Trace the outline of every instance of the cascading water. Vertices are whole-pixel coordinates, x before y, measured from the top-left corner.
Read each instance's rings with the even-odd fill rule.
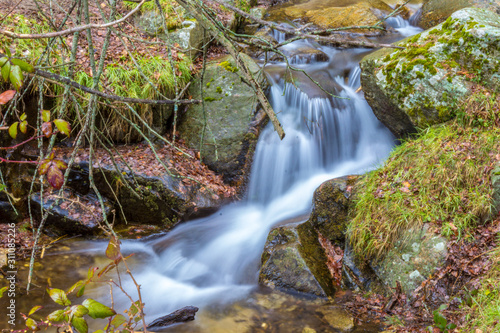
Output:
[[[180,225],[163,237],[148,243],[125,241],[122,248],[125,252],[142,252],[140,265],[134,269],[136,278],[139,282],[149,318],[160,316],[187,305],[202,307],[214,303],[226,302],[242,297],[257,285],[258,265],[267,234],[272,226],[282,221],[309,213],[313,192],[324,181],[341,175],[362,173],[380,163],[388,154],[394,144],[392,135],[379,123],[362,97],[354,91],[359,83],[359,67],[351,60],[348,74],[350,84],[345,84],[345,77],[335,77],[335,84],[339,98],[327,97],[312,98],[282,79],[274,80],[270,94],[270,100],[286,132],[286,138],[281,142],[271,126],[267,126],[261,135],[256,149],[247,198],[244,202],[228,205],[212,216]],[[328,71],[336,68],[333,62],[314,64],[314,71]],[[331,58],[340,55],[344,58],[359,51],[340,51],[329,49]],[[126,289],[133,290],[133,284]]]
[[[211,216],[182,224],[161,238],[149,241],[124,241],[122,247],[124,253],[137,253],[130,261],[136,279],[141,286],[142,299],[146,302],[146,312],[150,321],[187,305],[203,308],[215,304],[224,304],[246,297],[257,285],[259,262],[267,235],[273,226],[296,217],[307,219],[314,191],[323,181],[348,174],[360,174],[375,167],[387,157],[394,144],[394,137],[377,120],[361,94],[356,92],[360,84],[359,59],[368,51],[359,49],[343,50],[317,45],[308,41],[298,41],[285,46],[284,53],[292,53],[301,48],[319,49],[330,61],[316,62],[314,56],[294,55],[293,65],[306,71],[337,97],[328,96],[305,76],[298,74],[289,80],[283,63],[274,63],[265,68],[272,85],[269,98],[286,132],[286,137],[281,142],[270,124],[262,132],[255,153],[247,196],[244,201],[226,206]],[[93,242],[78,245],[86,252],[102,253],[106,244]],[[404,35],[411,30],[396,19],[390,23]],[[128,298],[115,295],[115,304],[130,304]],[[135,285],[125,281],[125,289],[134,294]],[[98,297],[104,291],[97,289],[90,292],[90,296]],[[275,34],[276,39],[284,39],[283,35]],[[298,88],[286,81],[293,81]]]

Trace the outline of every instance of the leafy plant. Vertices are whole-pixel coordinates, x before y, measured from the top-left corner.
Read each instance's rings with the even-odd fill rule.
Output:
[[[123,262],[127,257],[124,258],[121,253],[119,242],[116,238],[112,238],[108,244],[106,251],[106,255],[110,261],[106,266],[100,269],[96,268],[89,268],[86,279],[81,280],[77,282],[66,291],[57,288],[53,288],[46,290],[50,297],[55,303],[59,304],[62,308],[54,311],[47,315],[43,320],[37,319],[32,315],[42,309],[42,306],[35,306],[26,314],[22,314],[26,327],[30,330],[35,331],[47,328],[53,326],[79,333],[89,333],[89,327],[88,323],[89,319],[99,319],[110,318],[103,329],[94,331],[95,333],[114,332],[130,332],[134,331],[138,323],[144,317],[143,308],[144,304],[139,300],[135,301],[125,292],[120,283],[112,282],[117,287],[131,300],[131,305],[128,309],[124,311],[125,315],[117,313],[113,308],[103,304],[91,298],[87,298],[79,304],[76,304],[70,300],[69,295],[74,294],[76,298],[83,297],[87,285],[94,283],[98,283],[100,278],[115,268],[119,276],[118,265]],[[0,290],[0,299],[7,288],[7,286]],[[118,281],[122,282],[119,277]]]
[[[440,330],[440,332],[446,333],[453,329],[457,327],[456,325],[452,323],[448,323],[447,319],[443,316],[442,311],[444,311],[447,307],[447,305],[443,304],[437,310],[433,311],[433,314],[434,326]],[[432,333],[434,331],[434,327],[433,326],[429,326],[428,325],[427,330]]]

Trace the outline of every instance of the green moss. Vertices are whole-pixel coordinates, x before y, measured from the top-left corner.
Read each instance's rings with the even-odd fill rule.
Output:
[[[495,127],[488,127],[478,131],[460,124],[429,128],[418,139],[404,143],[396,149],[383,167],[367,175],[361,182],[356,192],[355,209],[349,224],[349,232],[354,249],[357,254],[370,257],[382,256],[397,240],[402,231],[420,227],[424,223],[432,223],[442,226],[442,233],[446,236],[456,232],[463,237],[467,234],[469,229],[490,213],[492,201],[492,191],[488,181],[478,182],[478,178],[488,179],[489,175],[487,166],[490,162],[490,154],[500,149],[500,130]]]
[[[219,86],[217,87],[216,88],[216,92],[220,94],[223,92],[221,87]]]
[[[237,67],[233,67],[229,61],[224,61],[219,64],[219,66],[220,66],[225,69],[225,70],[230,72],[235,73],[239,70],[238,69]]]
[[[205,101],[209,102],[214,101],[218,100],[212,97],[208,96],[204,98],[204,102]]]

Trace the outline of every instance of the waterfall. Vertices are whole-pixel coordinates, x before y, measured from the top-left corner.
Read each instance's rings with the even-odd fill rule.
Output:
[[[286,132],[286,138],[281,142],[270,124],[263,131],[258,141],[251,173],[249,188],[246,200],[226,206],[211,216],[182,224],[161,238],[150,242],[123,241],[122,250],[127,253],[139,253],[141,260],[135,264],[134,274],[141,287],[142,296],[146,303],[146,311],[151,319],[165,314],[187,305],[202,307],[216,303],[227,302],[246,296],[257,284],[260,257],[269,230],[275,225],[285,220],[307,214],[310,210],[314,190],[324,181],[339,176],[362,173],[374,167],[387,157],[394,144],[393,135],[379,123],[360,93],[354,91],[359,85],[359,67],[352,60],[347,67],[347,78],[334,76],[337,97],[317,97],[313,98],[282,79],[273,80],[269,98]],[[315,65],[317,70],[338,72],[336,61]],[[358,55],[359,49],[343,53],[343,58]],[[131,283],[125,288],[132,292],[135,288]],[[341,51],[330,49],[330,56]]]

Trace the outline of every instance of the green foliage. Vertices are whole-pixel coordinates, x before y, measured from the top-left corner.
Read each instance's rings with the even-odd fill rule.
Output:
[[[498,246],[492,254],[490,260],[494,263],[487,276],[482,280],[480,290],[474,290],[470,292],[466,304],[470,306],[469,314],[467,316],[467,323],[463,331],[466,332],[475,332],[478,330],[484,332],[500,332],[500,246]]]
[[[491,154],[496,154],[500,148],[500,129],[496,127],[484,128],[480,130],[455,124],[426,129],[419,138],[404,143],[395,149],[383,167],[370,173],[361,181],[353,217],[349,225],[349,231],[355,251],[359,256],[380,257],[389,249],[400,236],[402,231],[420,227],[425,223],[431,222],[441,226],[442,234],[446,236],[453,234],[464,236],[470,228],[489,215],[492,204],[492,192],[489,179],[489,167],[491,160]]]
[[[443,311],[448,307],[445,305],[441,305],[437,310],[433,311],[433,314],[434,326],[440,330],[440,332],[447,333],[457,327],[456,325],[452,323],[448,323],[447,319],[443,316],[442,311]],[[432,333],[434,330],[432,326],[427,326],[428,331]]]
[[[118,240],[113,237],[110,241],[106,254],[112,261],[100,270],[91,267],[88,271],[87,278],[76,283],[67,291],[60,289],[54,288],[47,291],[52,300],[63,307],[50,313],[44,320],[37,321],[30,316],[40,309],[40,306],[36,306],[30,311],[28,315],[23,315],[26,321],[26,326],[33,330],[39,330],[52,325],[62,328],[67,327],[70,325],[79,333],[89,333],[88,323],[89,317],[93,319],[100,319],[109,318],[104,329],[95,332],[130,332],[135,331],[136,324],[141,320],[143,304],[138,301],[132,303],[129,309],[124,312],[129,316],[127,317],[121,314],[117,314],[115,310],[91,298],[87,298],[80,304],[72,304],[68,295],[76,291],[76,297],[82,297],[86,286],[98,281],[97,279],[116,267],[124,259],[121,254]],[[2,291],[7,288],[0,289],[0,297]]]
[[[178,58],[174,63],[174,71],[167,60],[160,57],[154,57],[142,56],[135,54],[134,56],[140,68],[138,68],[128,60],[126,63],[120,63],[108,65],[105,69],[102,80],[106,87],[116,95],[125,97],[145,99],[154,99],[173,98],[175,94],[175,82],[180,92],[191,79],[191,67],[192,63],[190,59],[179,54]],[[129,141],[135,137],[130,134],[133,130],[126,120],[124,120],[120,114],[125,116],[135,121],[142,130],[146,130],[145,129],[126,106],[117,105],[112,109],[107,109],[101,106],[101,111],[106,114],[106,124],[103,128],[104,132],[109,135],[112,139],[120,141]],[[149,124],[152,124],[152,105],[143,104],[136,107],[139,115]],[[76,75],[75,79],[80,85],[91,86],[93,78],[85,72],[80,72]],[[151,82],[157,86],[157,92],[150,83]],[[141,70],[144,75],[141,75]]]

